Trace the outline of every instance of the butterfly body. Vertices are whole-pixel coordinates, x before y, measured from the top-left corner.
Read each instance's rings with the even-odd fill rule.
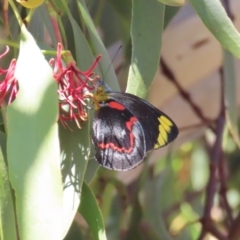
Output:
[[[98,87],[94,96],[95,100],[95,114],[93,124],[93,133],[92,138],[96,151],[95,157],[99,164],[106,168],[121,171],[129,170],[134,168],[144,161],[145,156],[148,151],[162,147],[166,145],[177,137],[178,133],[177,125],[165,114],[146,101],[132,94],[112,91],[103,83]]]

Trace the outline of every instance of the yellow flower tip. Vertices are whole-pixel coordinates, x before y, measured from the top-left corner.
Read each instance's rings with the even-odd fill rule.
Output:
[[[45,0],[15,0],[23,6],[27,8],[35,8],[39,6],[44,3]]]

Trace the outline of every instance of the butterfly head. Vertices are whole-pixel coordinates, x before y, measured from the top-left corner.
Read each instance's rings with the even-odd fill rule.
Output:
[[[99,79],[96,83],[95,87],[96,89],[96,90],[93,96],[95,108],[95,110],[99,109],[99,104],[103,102],[104,102],[109,99],[109,95],[108,92],[112,90],[110,88],[103,80]]]

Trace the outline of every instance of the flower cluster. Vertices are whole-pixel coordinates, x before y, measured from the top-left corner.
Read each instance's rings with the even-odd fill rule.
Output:
[[[9,69],[1,69],[0,67],[0,74],[1,78],[3,75],[3,79],[0,84],[0,105],[2,105],[5,99],[8,105],[9,104],[15,99],[18,91],[18,84],[16,79],[14,75],[16,66],[16,59],[13,59],[10,64],[8,68]],[[2,59],[9,51],[9,47],[7,46],[5,51],[4,53],[0,55],[0,59]]]
[[[102,56],[97,57],[90,68],[86,71],[80,71],[76,66],[76,64],[71,55],[70,52],[66,52],[69,54],[65,54],[65,63],[62,59],[62,45],[58,43],[57,55],[56,59],[51,59],[49,64],[53,66],[53,76],[56,81],[58,85],[59,107],[59,119],[63,126],[68,127],[68,121],[74,120],[80,129],[80,125],[79,121],[87,121],[87,107],[85,102],[86,98],[90,98],[93,96],[89,91],[93,90],[93,86],[92,81],[98,79],[98,77],[92,78],[93,74],[93,70],[97,65],[101,57]],[[18,84],[16,79],[14,75],[16,64],[16,59],[13,59],[10,64],[9,68],[5,70],[0,68],[0,75],[5,74],[4,78],[0,84],[0,107],[5,100],[9,104],[15,99],[18,91]],[[1,56],[0,54],[0,59],[8,53],[9,49],[8,46],[6,50]]]
[[[100,60],[101,56],[97,57],[91,67],[86,71],[80,71],[77,67],[71,56],[65,56],[67,60],[67,67],[63,66],[63,62],[61,56],[62,49],[62,45],[58,43],[57,56],[55,61],[54,70],[54,77],[58,84],[59,104],[59,118],[61,122],[66,127],[69,120],[75,120],[76,124],[80,128],[79,120],[86,121],[87,119],[86,105],[84,101],[87,97],[88,98],[93,96],[88,92],[94,89],[93,88],[91,82],[98,77],[92,78],[93,74],[93,70],[96,66]],[[50,60],[50,64],[53,64],[54,59]]]

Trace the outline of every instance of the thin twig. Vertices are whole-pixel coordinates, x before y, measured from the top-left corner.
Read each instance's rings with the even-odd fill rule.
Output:
[[[228,191],[227,184],[227,174],[225,168],[226,170],[226,163],[222,152],[222,156],[220,160],[219,167],[219,177],[221,185],[219,193],[220,194],[224,209],[226,210],[227,216],[227,225],[230,226],[233,222],[233,220],[232,211],[227,199],[227,189]]]
[[[215,193],[216,193],[216,188],[217,184],[216,173],[218,169],[221,157],[222,150],[221,145],[222,141],[222,137],[225,124],[225,114],[224,93],[223,74],[222,67],[219,72],[220,74],[220,89],[221,93],[220,106],[220,110],[219,115],[216,121],[216,137],[215,142],[211,150],[210,155],[210,162],[209,166],[210,170],[210,174],[209,179],[207,184],[206,195],[204,211],[202,222],[202,230],[200,235],[198,239],[202,240],[207,233],[208,232],[210,232],[216,236],[216,234],[222,235],[221,234],[218,229],[214,227],[213,222],[211,218],[211,210],[213,206]],[[211,226],[211,229],[208,227]]]
[[[209,126],[210,125],[208,124],[213,122],[213,120],[206,117],[203,113],[199,106],[196,104],[194,102],[191,96],[179,83],[176,79],[173,72],[171,70],[167,65],[163,58],[161,56],[160,63],[162,71],[162,72],[167,78],[170,81],[174,84],[178,91],[181,97],[189,104],[193,111],[201,120],[203,122],[207,125],[214,131],[214,129],[211,125]]]
[[[216,139],[214,145],[212,149],[210,167],[210,176],[207,189],[207,194],[206,203],[204,214],[205,217],[209,218],[210,216],[211,209],[213,205],[213,200],[216,190],[216,171],[218,167],[221,151],[221,147],[222,137],[225,121],[224,117],[219,117],[217,121],[217,126],[216,130],[217,134]]]
[[[238,215],[236,218],[235,218],[233,223],[230,229],[229,230],[229,234],[228,239],[231,240],[239,240],[240,232],[240,211]]]
[[[231,221],[232,223],[230,228],[229,231],[228,239],[231,240],[238,240],[240,239],[239,235],[240,237],[240,212],[239,212],[237,217],[233,220],[235,221]],[[234,20],[234,16],[232,12],[230,7],[230,3],[229,0],[222,0],[223,6],[224,6],[228,16],[233,22]],[[230,125],[229,129],[232,136],[235,142],[238,146],[239,148],[239,144],[240,142],[238,134],[236,134],[231,126]],[[228,205],[226,209],[228,213],[230,207]],[[227,192],[227,189],[223,189],[223,191]],[[232,216],[230,215],[231,216],[231,220],[232,220]],[[226,202],[228,203],[227,200]],[[228,215],[229,217],[229,212]]]

